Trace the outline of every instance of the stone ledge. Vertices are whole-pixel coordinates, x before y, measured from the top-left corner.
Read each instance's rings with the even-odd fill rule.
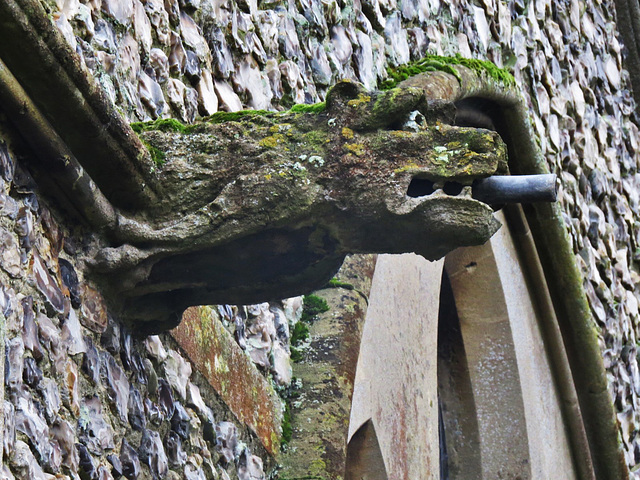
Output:
[[[184,312],[181,323],[170,332],[183,349],[190,360],[207,380],[240,421],[246,424],[258,437],[268,452],[273,455],[278,455],[280,447],[282,416],[282,407],[280,401],[272,387],[258,371],[249,358],[236,343],[231,335],[216,318],[217,314],[208,306],[189,308]]]

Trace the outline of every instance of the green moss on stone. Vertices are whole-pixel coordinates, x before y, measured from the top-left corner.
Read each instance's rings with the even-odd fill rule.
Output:
[[[393,88],[399,83],[414,75],[429,71],[441,71],[452,74],[461,82],[461,77],[455,66],[460,65],[476,71],[484,73],[495,80],[506,85],[515,85],[515,78],[506,70],[498,67],[491,62],[477,59],[465,58],[459,55],[448,57],[429,55],[422,59],[399,67],[388,69],[389,78],[381,84],[381,90],[388,90]]]
[[[290,350],[290,358],[293,363],[298,363],[302,361],[303,359],[303,354],[300,349],[297,348],[291,345]]]
[[[217,112],[210,116],[205,119],[207,122],[216,124],[231,121],[237,121],[241,120],[246,117],[260,116],[264,116],[273,113],[266,110],[244,110],[236,112]]]
[[[311,294],[303,297],[304,304],[303,311],[300,321],[309,322],[313,321],[316,316],[329,310],[329,307],[326,300],[316,295]]]
[[[166,156],[165,152],[153,146],[146,141],[145,140],[141,140],[143,144],[149,152],[153,162],[159,166],[163,165],[166,161]]]
[[[293,428],[291,424],[291,410],[289,402],[285,402],[285,406],[283,414],[282,423],[282,429],[281,446],[286,446],[291,440],[293,432]]]
[[[326,102],[320,102],[315,104],[296,104],[291,107],[290,112],[295,113],[320,113],[326,109]]]
[[[302,321],[298,321],[295,325],[292,332],[290,341],[292,346],[296,346],[305,341],[309,338],[309,329],[307,325]]]
[[[345,282],[343,282],[335,278],[332,278],[328,283],[325,288],[342,288],[350,290],[354,290],[355,288],[352,284]]]
[[[135,122],[130,125],[135,132],[139,134],[145,131],[156,130],[167,132],[189,133],[192,128],[193,127],[185,125],[176,119],[171,118],[161,119],[163,118],[148,122]]]

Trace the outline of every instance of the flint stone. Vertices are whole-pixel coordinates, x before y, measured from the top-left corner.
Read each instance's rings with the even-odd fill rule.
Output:
[[[179,402],[174,402],[174,413],[171,419],[171,429],[174,431],[184,440],[188,438],[190,430],[190,416],[184,408]]]
[[[98,468],[98,470],[97,474],[98,480],[114,480],[114,477],[113,477],[111,472],[110,471],[106,466],[102,465]]]
[[[185,464],[187,458],[187,454],[183,451],[182,446],[182,442],[178,434],[174,431],[169,431],[166,436],[164,443],[167,456],[170,463],[173,467],[179,467]]]
[[[138,455],[131,445],[123,438],[120,451],[120,459],[122,466],[124,476],[130,480],[136,480],[140,472],[140,461]]]
[[[25,442],[20,440],[16,441],[14,453],[10,460],[12,469],[18,476],[20,478],[32,480],[49,480],[50,476],[45,474],[35,457],[33,455],[29,447]]]
[[[215,449],[221,456],[225,463],[229,463],[233,461],[235,457],[235,449],[238,442],[236,425],[230,422],[220,422],[215,426],[216,438],[216,444]]]
[[[184,476],[186,480],[206,480],[206,477],[201,467],[201,461],[194,459],[194,456],[190,456],[186,465],[184,469]]]
[[[192,373],[192,369],[191,364],[184,359],[179,353],[174,350],[169,350],[168,356],[163,365],[165,377],[168,382],[179,394],[182,399],[186,399],[186,391],[187,383]]]
[[[252,455],[248,448],[245,448],[239,457],[237,471],[239,480],[265,480],[265,475],[263,469],[263,463],[261,458],[255,455]]]
[[[10,458],[13,453],[16,441],[15,416],[15,408],[12,403],[7,400],[4,400],[3,405],[4,424],[3,441],[3,450],[5,455]]]
[[[38,410],[35,403],[28,397],[24,396],[20,396],[17,400],[16,407],[15,427],[17,431],[24,433],[26,435],[38,454],[42,463],[48,464],[52,450],[49,440],[49,428],[47,423]]]
[[[163,114],[167,108],[162,89],[157,82],[144,72],[140,72],[138,83],[138,94],[143,105],[150,111],[152,118],[156,118]]]
[[[197,413],[204,422],[208,421],[211,422],[214,420],[213,413],[209,407],[207,406],[202,398],[199,387],[192,383],[188,381],[187,388],[187,405],[195,409]]]
[[[83,357],[82,370],[92,382],[95,386],[100,383],[100,361],[99,352],[93,344],[91,338],[87,337],[85,338],[86,350]]]
[[[38,289],[43,295],[49,305],[56,313],[64,313],[65,308],[64,298],[60,289],[56,281],[49,272],[38,254],[34,250],[33,257],[32,274]]]
[[[106,330],[108,323],[108,318],[106,306],[101,294],[96,290],[86,285],[85,285],[82,292],[82,303],[80,321],[85,327],[96,333],[102,333]]]
[[[107,456],[108,463],[109,462],[112,466],[112,475],[116,478],[120,478],[123,474],[123,468],[122,463],[119,457],[114,454],[111,454]]]
[[[24,352],[25,350],[22,338],[18,337],[6,341],[6,353],[5,374],[5,383],[12,389],[18,389],[22,384],[24,361]]]
[[[60,268],[61,277],[64,285],[66,286],[69,291],[71,303],[74,308],[80,308],[81,304],[80,287],[78,277],[72,264],[68,261],[59,257],[58,261]]]
[[[72,360],[67,359],[64,365],[63,375],[63,379],[66,389],[63,400],[65,404],[74,415],[78,416],[80,412],[79,398],[78,373],[76,364]]]
[[[113,436],[115,436],[110,425],[106,422],[102,412],[102,405],[98,397],[85,398],[80,411],[80,416],[78,422],[80,433],[80,439],[95,455],[101,455],[104,451],[115,447]]]
[[[125,373],[116,362],[113,357],[106,352],[102,352],[100,356],[101,364],[101,377],[106,387],[109,398],[115,405],[121,420],[126,423],[128,420],[128,400],[130,385]]]
[[[87,447],[80,443],[76,443],[76,449],[78,454],[79,462],[79,471],[80,475],[83,480],[92,480],[97,479],[97,473],[94,461]]]
[[[118,355],[120,352],[120,345],[121,337],[120,326],[118,322],[114,321],[110,321],[107,326],[106,330],[102,334],[100,338],[101,345],[110,353],[113,355]]]
[[[45,410],[45,414],[49,422],[53,422],[55,419],[60,409],[62,403],[60,393],[56,382],[50,378],[43,378],[39,384],[39,390],[44,401]]]
[[[156,431],[146,429],[143,433],[139,450],[139,456],[140,460],[149,466],[154,480],[165,478],[168,471],[168,462],[160,436]]]
[[[158,335],[153,335],[146,338],[145,342],[145,346],[147,351],[149,355],[153,358],[159,363],[164,362],[168,355]]]
[[[146,426],[146,419],[142,397],[139,390],[132,385],[131,384],[128,402],[128,414],[129,422],[133,429],[137,431],[143,431]]]
[[[152,424],[156,426],[160,426],[165,418],[166,416],[160,407],[160,406],[153,402],[149,398],[145,398],[144,403],[147,417]]]
[[[158,378],[158,404],[164,414],[165,417],[172,418],[174,411],[174,400],[171,387],[167,381],[163,378]]]
[[[61,332],[63,344],[67,346],[68,353],[73,356],[88,351],[82,333],[82,328],[76,313],[73,309],[71,309],[66,321],[65,321]]]
[[[52,438],[59,446],[62,456],[62,465],[66,466],[72,471],[77,471],[79,463],[78,452],[75,446],[75,431],[69,422],[59,419],[54,425],[51,430]]]
[[[18,243],[14,235],[4,229],[0,229],[0,244],[2,247],[2,251],[0,255],[0,265],[12,278],[18,278],[22,276],[22,269],[20,252]]]

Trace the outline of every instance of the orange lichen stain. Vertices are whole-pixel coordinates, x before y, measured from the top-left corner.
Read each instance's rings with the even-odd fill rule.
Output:
[[[239,420],[249,426],[259,438],[267,451],[273,454],[279,453],[282,415],[280,402],[272,387],[257,370],[253,364],[236,343],[230,333],[224,328],[211,307],[193,307],[186,310],[179,326],[172,330],[171,334],[184,350],[188,357]]]

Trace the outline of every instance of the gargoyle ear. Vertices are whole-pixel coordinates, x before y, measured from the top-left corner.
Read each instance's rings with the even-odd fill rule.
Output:
[[[344,111],[346,105],[349,100],[357,99],[361,95],[365,95],[368,93],[362,84],[346,79],[339,82],[331,88],[327,94],[326,101],[327,110],[340,111]]]

